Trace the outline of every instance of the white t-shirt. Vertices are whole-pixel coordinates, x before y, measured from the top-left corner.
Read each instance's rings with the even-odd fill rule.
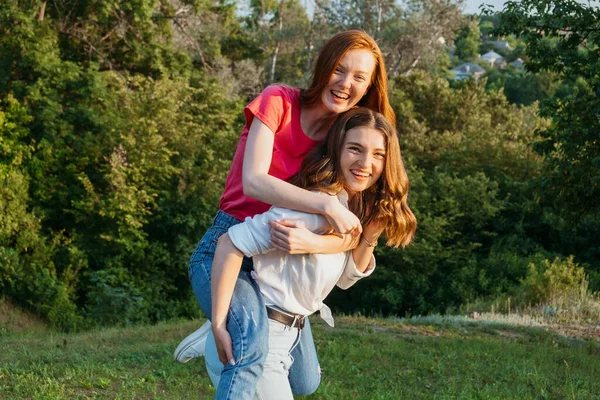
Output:
[[[309,315],[320,310],[321,316],[329,325],[333,326],[333,320],[330,309],[322,302],[336,285],[343,289],[347,289],[362,278],[370,275],[375,267],[375,260],[373,256],[367,271],[363,273],[356,268],[351,251],[332,254],[290,254],[271,248],[269,220],[285,220],[297,222],[314,233],[323,234],[330,231],[331,227],[326,218],[321,215],[302,212],[279,207],[273,207],[265,213],[246,218],[244,222],[229,228],[228,233],[234,245],[247,257],[253,257],[254,268],[252,275],[258,285],[267,306],[274,306],[294,314]],[[348,198],[346,191],[342,191],[336,197],[347,208]]]

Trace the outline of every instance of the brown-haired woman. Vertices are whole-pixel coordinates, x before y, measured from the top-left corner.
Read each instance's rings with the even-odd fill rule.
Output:
[[[337,253],[349,250],[353,245],[352,238],[362,231],[360,220],[336,200],[295,186],[285,181],[300,170],[302,160],[316,145],[325,139],[328,130],[338,115],[357,105],[363,105],[381,113],[392,121],[396,120],[388,100],[386,74],[381,52],[375,41],[365,32],[355,30],[340,33],[331,38],[320,51],[309,88],[305,90],[278,85],[269,86],[244,109],[246,120],[220,202],[220,208],[210,228],[196,247],[189,264],[189,277],[198,302],[205,315],[211,316],[211,273],[216,242],[227,229],[248,217],[265,212],[272,205],[322,215],[327,219],[335,231],[344,235],[318,235],[284,221],[272,224],[274,246],[290,253]],[[213,324],[212,328],[217,341],[233,340],[233,354],[223,372],[216,394],[217,399],[251,399],[254,395],[252,390],[261,375],[267,353],[268,321],[265,307],[257,287],[251,277],[252,259],[245,259],[231,303],[229,317],[225,325]],[[303,332],[302,340],[294,351],[295,364],[290,373],[290,382],[295,394],[307,395],[315,391],[320,381],[318,362],[310,329],[308,325]],[[175,358],[183,362],[197,355],[197,346],[201,344],[206,332],[204,326],[183,340],[175,352]],[[251,321],[246,315],[253,315]]]
[[[373,250],[381,232],[385,235],[389,246],[405,246],[412,240],[416,227],[416,220],[407,203],[409,182],[402,161],[396,132],[393,126],[380,114],[365,108],[355,108],[341,115],[330,129],[326,140],[317,146],[305,159],[299,174],[291,180],[301,187],[335,199],[358,215],[364,228],[362,238],[355,238],[357,245],[353,250],[336,254],[290,254],[273,248],[270,238],[268,220],[282,218],[296,221],[316,232],[333,229],[323,216],[277,207],[232,227],[218,240],[212,273],[213,323],[224,324],[237,277],[244,257],[253,257],[254,267],[253,276],[263,297],[269,318],[269,351],[262,376],[258,383],[256,396],[264,400],[294,400],[287,377],[289,368],[295,363],[290,353],[303,334],[303,325],[307,316],[317,311],[333,327],[333,321],[330,310],[322,302],[336,284],[344,289],[372,273],[375,267]],[[206,351],[207,372],[216,387],[219,383],[221,371],[232,353],[230,343],[219,343],[209,334]]]

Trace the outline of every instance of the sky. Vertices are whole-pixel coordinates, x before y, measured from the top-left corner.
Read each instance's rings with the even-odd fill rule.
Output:
[[[494,7],[494,9],[498,11],[502,10],[504,4],[506,0],[465,0],[465,5],[464,14],[480,14],[479,6],[482,4],[488,4]],[[598,1],[591,1],[589,2],[593,7],[598,7],[600,2]],[[580,0],[579,3],[588,3],[588,1]]]
[[[501,11],[503,5],[506,0],[465,0],[465,7],[463,12],[466,14],[480,14],[479,6],[482,4],[488,4],[493,6],[496,10]],[[301,4],[305,4],[308,14],[311,15],[313,10],[314,4],[312,0],[301,0]],[[399,3],[403,3],[400,0]]]
[[[506,0],[466,0],[465,5],[464,14],[480,14],[479,6],[483,4],[488,4],[494,7],[494,9],[500,11],[503,5]]]
[[[466,14],[480,14],[480,5],[485,4],[493,6],[494,10],[501,11],[506,0],[464,0],[464,8],[463,12]],[[301,0],[301,3],[306,6],[308,15],[312,15],[312,11],[314,6],[313,0]],[[600,1],[596,0],[589,1],[592,6],[596,7],[600,7]],[[589,2],[587,0],[580,0],[578,1],[587,4]]]

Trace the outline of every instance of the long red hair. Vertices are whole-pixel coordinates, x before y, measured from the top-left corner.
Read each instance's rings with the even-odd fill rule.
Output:
[[[376,61],[375,68],[368,91],[358,103],[357,106],[365,107],[378,112],[386,118],[395,126],[396,122],[396,116],[389,102],[388,94],[387,75],[383,57],[380,48],[372,37],[364,31],[356,30],[349,30],[336,34],[322,48],[317,59],[309,87],[303,91],[303,105],[310,106],[315,104],[320,100],[323,90],[327,85],[332,74],[340,61],[348,51],[358,49],[366,49],[371,51]]]

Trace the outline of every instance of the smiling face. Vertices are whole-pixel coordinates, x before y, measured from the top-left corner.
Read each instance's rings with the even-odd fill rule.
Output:
[[[384,135],[376,129],[364,126],[360,126],[347,131],[345,137],[344,142],[340,156],[340,167],[344,182],[344,186],[350,196],[365,190],[374,184],[380,178],[385,166],[386,146]]]
[[[321,100],[324,107],[330,112],[338,114],[348,110],[352,107],[356,105],[365,94],[369,88],[375,68],[376,61],[371,51],[366,49],[355,49],[345,53],[331,75],[331,76],[321,95]]]

